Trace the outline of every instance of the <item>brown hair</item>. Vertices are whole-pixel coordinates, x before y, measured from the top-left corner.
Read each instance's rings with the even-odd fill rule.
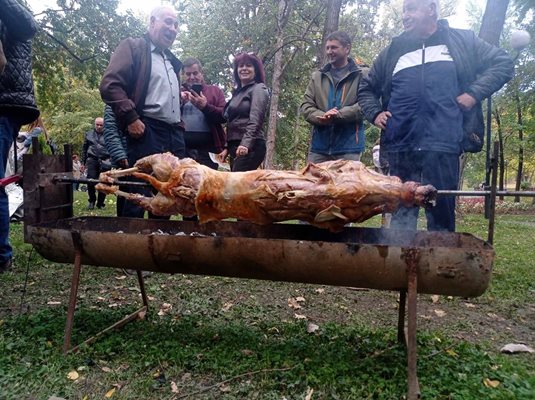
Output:
[[[255,81],[258,83],[265,83],[265,74],[263,65],[261,60],[253,53],[240,53],[235,56],[233,63],[233,76],[238,88],[242,87],[241,86],[241,82],[239,78],[238,71],[238,65],[246,63],[250,63],[254,66],[255,74]]]

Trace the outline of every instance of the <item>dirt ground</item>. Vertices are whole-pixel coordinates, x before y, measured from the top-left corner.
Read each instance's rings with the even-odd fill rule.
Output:
[[[248,325],[258,320],[289,321],[296,319],[305,319],[320,326],[328,322],[344,324],[362,324],[371,328],[380,327],[395,330],[397,325],[398,293],[363,289],[202,276],[153,274],[146,278],[146,287],[149,298],[149,317],[157,319],[159,313],[176,317],[195,313],[211,318],[243,318]],[[434,332],[453,338],[481,344],[485,347],[497,351],[507,343],[535,344],[535,306],[532,302],[522,306],[515,305],[496,307],[492,298],[487,295],[473,299],[425,295],[418,296],[418,329]],[[68,303],[72,266],[47,265],[29,267],[27,290],[23,293],[26,268],[16,268],[11,274],[20,275],[0,295],[0,318],[51,307],[66,307]],[[124,274],[123,270],[104,268],[86,268],[82,273],[78,299],[78,307],[88,307],[95,310],[124,309],[126,314],[141,302],[137,278]]]

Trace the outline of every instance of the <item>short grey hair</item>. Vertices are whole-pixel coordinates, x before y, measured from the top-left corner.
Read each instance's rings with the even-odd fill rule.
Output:
[[[436,14],[436,18],[439,19],[440,17],[440,5],[439,0],[420,0],[422,4],[428,5],[435,4]]]
[[[162,6],[155,7],[150,13],[150,15],[148,21],[148,26],[150,26],[150,24],[153,18],[157,19],[160,18],[164,11],[172,10],[171,11],[176,15],[176,10],[170,5],[160,5]]]

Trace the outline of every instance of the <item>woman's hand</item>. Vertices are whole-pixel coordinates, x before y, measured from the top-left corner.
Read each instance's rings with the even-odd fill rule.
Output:
[[[244,146],[241,145],[237,147],[236,153],[236,157],[244,156],[248,154],[248,148]]]

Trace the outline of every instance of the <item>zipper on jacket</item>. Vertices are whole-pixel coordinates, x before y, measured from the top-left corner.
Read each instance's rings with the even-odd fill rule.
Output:
[[[426,48],[425,43],[425,39],[422,43],[422,54],[421,75],[421,86],[420,107],[420,111],[422,111],[423,105],[426,103],[425,98],[425,59],[426,61],[425,52]],[[423,135],[427,135],[427,130],[425,130]],[[420,146],[417,150],[421,150]]]

